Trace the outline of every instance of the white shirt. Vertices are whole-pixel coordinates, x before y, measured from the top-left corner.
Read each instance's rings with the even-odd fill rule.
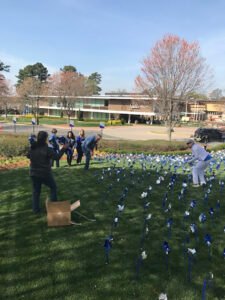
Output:
[[[193,162],[198,159],[198,160],[202,161],[206,160],[205,159],[209,154],[205,149],[200,146],[196,144],[194,144],[191,149],[192,151],[193,157],[190,161],[189,159],[189,163]]]

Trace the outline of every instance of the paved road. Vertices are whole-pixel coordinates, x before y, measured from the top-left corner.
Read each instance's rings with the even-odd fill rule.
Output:
[[[159,126],[153,126],[136,125],[132,126],[128,126],[116,127],[118,126],[106,127],[104,130],[104,139],[123,140],[168,140],[167,132],[165,127]],[[182,141],[194,136],[193,135],[196,129],[197,128],[179,127],[175,128],[172,134],[172,140]],[[54,126],[46,125],[35,126],[35,133],[42,130],[46,131],[50,133],[52,128],[55,127],[58,131],[58,135],[64,135],[68,132],[69,128],[63,125]],[[17,125],[17,132],[20,133],[28,133],[28,134],[33,132],[33,125]],[[14,132],[14,128],[13,124],[0,123],[2,127],[2,131]],[[100,132],[100,128],[87,128],[86,130],[84,126],[85,133],[86,131],[86,136],[92,135]],[[73,131],[77,137],[79,133],[80,128],[73,128]],[[215,143],[211,143],[213,146],[221,143],[217,142]]]
[[[46,131],[49,133],[50,133],[52,128],[57,128],[58,132],[57,135],[66,135],[66,133],[71,129],[64,127],[59,126],[39,125],[35,125],[33,128],[33,125],[16,125],[16,132],[19,133],[28,133],[26,134],[36,133],[41,130]],[[2,130],[0,131],[13,132],[11,133],[15,132],[14,124],[0,123]],[[100,129],[95,128],[91,129],[89,127],[86,131],[85,127],[84,129],[86,133],[86,136],[92,135],[97,133],[101,133]],[[79,129],[74,129],[73,127],[73,131],[76,136],[79,134],[80,127]],[[115,138],[104,134],[104,138],[107,139],[115,139]]]

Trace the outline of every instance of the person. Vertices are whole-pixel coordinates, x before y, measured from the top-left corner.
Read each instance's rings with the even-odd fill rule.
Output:
[[[81,129],[78,136],[77,137],[76,143],[77,141],[76,148],[78,156],[77,159],[77,164],[80,164],[82,159],[83,153],[82,149],[82,145],[85,140],[85,131],[82,129]]]
[[[66,141],[69,145],[69,147],[66,152],[67,158],[67,162],[70,167],[71,165],[71,164],[73,156],[74,149],[75,143],[76,142],[75,137],[72,131],[68,131]]]
[[[201,185],[206,185],[206,183],[204,175],[205,171],[209,164],[212,157],[209,154],[205,149],[198,145],[197,145],[193,139],[188,139],[186,143],[188,148],[192,150],[192,151],[193,156],[192,159],[188,160],[188,163],[191,164],[195,161],[198,160],[197,164],[193,167],[192,171],[193,179],[193,186],[195,187],[199,187]]]
[[[59,145],[57,139],[57,130],[58,129],[54,128],[53,127],[52,132],[49,138],[49,143],[51,148],[54,148],[52,149],[56,152],[54,153],[59,153]],[[59,160],[57,159],[55,160],[56,162],[56,166],[58,169],[59,165]],[[54,159],[51,161],[51,165],[54,166]]]
[[[95,134],[97,135],[88,136],[85,140],[82,145],[82,150],[86,157],[86,160],[84,169],[88,170],[89,168],[89,164],[92,154],[93,156],[93,151],[96,146],[98,142],[102,137],[101,134]]]
[[[28,152],[27,156],[30,160],[30,168],[29,172],[33,186],[33,193],[32,202],[33,212],[36,214],[40,212],[40,207],[39,205],[41,189],[42,184],[44,184],[50,188],[51,192],[51,201],[57,201],[57,189],[55,181],[51,171],[51,159],[59,160],[69,146],[68,144],[64,145],[62,149],[57,154],[53,149],[49,147],[47,143],[48,133],[44,131],[40,131],[37,136],[37,140],[32,143]]]

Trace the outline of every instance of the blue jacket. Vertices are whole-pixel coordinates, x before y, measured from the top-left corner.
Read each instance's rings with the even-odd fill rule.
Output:
[[[96,136],[94,135],[92,136],[88,136],[85,140],[82,145],[82,148],[83,152],[88,152],[93,151],[97,143]]]
[[[59,145],[57,141],[57,137],[52,133],[49,138],[49,143],[53,146],[53,150],[57,152],[59,151]]]
[[[81,146],[83,143],[85,139],[86,138],[81,137],[79,136],[81,135],[77,136],[77,141],[76,139],[77,144],[76,145],[77,148],[81,148]]]

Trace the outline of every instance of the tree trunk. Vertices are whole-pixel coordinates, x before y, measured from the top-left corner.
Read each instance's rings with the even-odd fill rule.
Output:
[[[170,98],[169,103],[169,108],[168,121],[167,125],[168,129],[168,138],[171,143],[172,128],[172,112],[173,110],[172,101]]]

